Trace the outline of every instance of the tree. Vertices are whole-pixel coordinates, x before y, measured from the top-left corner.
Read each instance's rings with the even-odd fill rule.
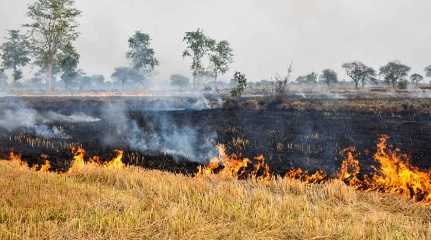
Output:
[[[156,59],[154,50],[151,46],[151,39],[149,34],[143,33],[137,30],[133,36],[129,38],[128,43],[129,41],[129,50],[125,56],[131,61],[131,67],[138,71],[145,73],[152,72],[159,63],[158,59]]]
[[[35,0],[37,1],[29,6],[27,14],[32,21],[30,24],[23,25],[30,29],[31,45],[34,55],[35,55],[40,66],[47,72],[48,90],[52,92],[55,88],[54,73],[54,65],[58,63],[57,55],[66,45],[70,44],[78,38],[79,34],[77,31],[78,24],[76,19],[82,13],[74,7],[74,0]]]
[[[320,82],[321,82],[329,86],[334,83],[336,83],[338,82],[338,78],[337,74],[334,70],[328,69],[324,69],[326,70],[323,70],[321,75],[320,78]]]
[[[233,61],[233,51],[228,41],[221,41],[211,46],[211,41],[209,42],[211,48],[212,46],[211,51],[210,62],[212,66],[212,70],[216,86],[217,88],[217,79],[220,74],[224,74],[228,71],[230,66],[229,66]]]
[[[178,74],[173,74],[175,75],[171,75],[170,80],[171,85],[174,86],[178,87],[183,89],[189,86],[190,84],[190,79],[182,75]]]
[[[65,46],[61,53],[58,55],[60,67],[63,73],[61,77],[65,84],[66,89],[69,89],[71,87],[73,80],[75,80],[79,75],[78,67],[80,56],[76,51],[74,47],[69,43],[69,44],[65,45]]]
[[[410,72],[410,67],[404,65],[397,61],[393,61],[380,68],[380,74],[385,77],[384,78],[385,82],[389,85],[393,85],[391,86],[395,89],[399,81],[404,80],[408,75],[409,70]]]
[[[192,57],[192,63],[191,68],[193,72],[193,87],[196,88],[197,80],[199,76],[205,69],[202,63],[203,57],[210,51],[214,44],[214,40],[211,39],[205,35],[201,29],[197,29],[196,31],[192,32],[186,32],[183,40],[186,44],[186,48],[183,53],[183,57]]]
[[[18,80],[22,78],[22,72],[21,68],[27,65],[31,60],[29,56],[31,51],[29,51],[27,38],[22,34],[21,34],[19,30],[10,30],[6,39],[7,41],[0,46],[0,50],[2,50],[1,57],[2,61],[1,68],[5,70],[10,69],[13,71],[13,85],[15,85]]]
[[[304,84],[316,84],[318,79],[318,74],[314,72],[313,72],[309,74],[304,76],[299,76],[296,80],[297,83]]]
[[[122,86],[123,90],[124,88],[126,83],[129,82],[138,83],[136,82],[141,82],[145,79],[144,76],[134,69],[133,68],[125,67],[117,67],[112,75],[112,79],[113,78],[121,82]]]
[[[360,88],[359,87],[359,83],[361,83],[363,89],[365,87],[365,83],[368,81],[373,81],[374,78],[376,74],[375,70],[372,68],[367,66],[361,62],[359,62],[355,61],[355,62],[346,63],[341,66],[345,69],[347,75],[354,81],[356,89]]]
[[[416,73],[414,75],[413,73],[410,77],[410,80],[413,85],[417,87],[420,82],[424,80],[424,77],[421,75]]]
[[[425,69],[425,73],[427,77],[431,77],[431,65],[427,66]]]
[[[230,80],[236,84],[236,86],[235,88],[231,90],[231,96],[234,97],[240,97],[243,93],[245,90],[247,86],[247,79],[245,75],[240,72],[236,72],[234,75],[232,80]]]

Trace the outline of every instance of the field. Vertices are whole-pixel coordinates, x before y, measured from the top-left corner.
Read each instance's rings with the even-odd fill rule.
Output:
[[[79,171],[64,175],[36,172],[6,161],[0,161],[0,239],[336,239],[429,239],[431,235],[431,209],[418,203],[413,203],[396,195],[384,195],[375,193],[357,192],[336,181],[321,185],[309,185],[292,180],[280,179],[264,184],[254,181],[240,181],[215,177],[191,177],[135,168],[127,168],[119,170],[106,169],[98,167],[87,167]]]

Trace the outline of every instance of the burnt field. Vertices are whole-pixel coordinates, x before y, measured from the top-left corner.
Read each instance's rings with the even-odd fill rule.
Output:
[[[389,135],[391,144],[411,156],[412,164],[424,169],[431,167],[430,157],[431,127],[430,100],[399,100],[395,99],[377,100],[297,100],[272,101],[265,99],[244,99],[240,104],[229,104],[222,107],[218,99],[186,98],[112,97],[91,98],[29,97],[27,98],[1,98],[3,118],[0,122],[0,145],[1,153],[5,158],[10,151],[22,154],[22,158],[33,164],[39,164],[44,158],[48,158],[56,170],[65,171],[69,167],[73,155],[70,150],[73,146],[81,146],[86,149],[88,156],[98,155],[103,159],[111,159],[116,149],[125,150],[124,159],[126,164],[175,172],[194,173],[198,165],[205,163],[212,157],[217,155],[216,144],[224,144],[229,152],[249,158],[263,154],[267,162],[275,173],[282,174],[288,169],[297,167],[312,170],[322,169],[333,175],[339,167],[344,157],[341,153],[343,149],[354,146],[359,154],[359,159],[364,167],[363,171],[368,171],[374,163],[373,154],[376,150],[377,138],[383,134]]]

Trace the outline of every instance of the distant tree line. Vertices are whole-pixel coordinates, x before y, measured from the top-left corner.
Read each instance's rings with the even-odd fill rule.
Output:
[[[41,84],[45,79],[48,91],[54,91],[57,80],[62,80],[66,89],[78,88],[83,89],[96,85],[106,84],[104,77],[100,75],[87,75],[79,67],[80,55],[74,44],[80,35],[78,30],[81,11],[76,8],[74,0],[35,0],[27,9],[28,23],[23,25],[24,30],[8,30],[5,42],[0,45],[0,85],[4,86],[9,72],[12,77],[12,86],[15,87],[23,77],[23,69],[30,64],[37,66],[39,70],[31,80],[35,84]],[[225,40],[216,40],[205,33],[201,28],[185,33],[183,39],[185,46],[182,57],[191,60],[190,66],[192,81],[185,76],[177,74],[172,75],[170,79],[171,84],[179,89],[200,88],[209,79],[214,85],[214,90],[218,89],[218,79],[230,70],[234,55],[233,50],[229,42]],[[111,78],[123,88],[127,86],[136,87],[146,86],[149,80],[156,72],[156,68],[161,64],[156,56],[156,51],[152,46],[150,34],[140,31],[136,31],[128,38],[128,51],[124,54],[130,64],[115,68]],[[376,70],[359,61],[343,63],[342,67],[357,89],[363,88],[368,84],[376,84],[383,82],[393,88],[405,88],[409,82],[416,87],[426,78],[417,72],[409,75],[411,68],[397,61],[390,62]],[[338,74],[333,69],[325,69],[319,74],[315,72],[296,78],[296,82],[302,84],[323,84],[329,87],[339,82]],[[277,76],[273,78],[278,94],[282,94],[286,91],[292,71],[291,64],[287,76]],[[235,74],[233,79],[242,86],[247,86],[239,80],[242,75]],[[431,78],[431,65],[425,68],[425,76]],[[242,93],[245,89],[236,89]]]

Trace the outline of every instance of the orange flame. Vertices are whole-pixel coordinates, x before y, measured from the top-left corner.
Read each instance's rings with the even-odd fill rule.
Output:
[[[9,161],[14,164],[20,167],[27,168],[28,168],[28,164],[24,161],[22,159],[21,155],[13,152],[10,152],[8,158]]]
[[[350,147],[342,151],[346,157],[346,158],[342,163],[342,164],[338,173],[338,179],[344,182],[348,185],[353,186],[359,186],[361,182],[358,178],[358,176],[361,170],[359,161],[356,158],[355,153],[356,151],[354,147]]]
[[[69,172],[78,171],[85,167],[85,163],[84,159],[86,152],[82,147],[73,147],[72,150],[73,155],[74,153],[73,161],[71,167],[69,168]]]
[[[397,149],[393,152],[387,149],[387,142],[389,137],[385,135],[380,138],[377,147],[377,151],[374,157],[380,164],[380,168],[379,173],[373,176],[373,181],[379,191],[398,193],[418,201],[422,201],[431,203],[431,179],[429,173],[421,170],[418,168],[411,165],[409,158],[405,155],[401,155]]]
[[[120,169],[124,168],[124,164],[122,160],[123,160],[124,151],[120,150],[116,150],[116,156],[109,162],[104,166],[110,169]]]
[[[49,160],[47,155],[42,155],[41,157],[44,162],[42,166],[41,164],[39,171],[38,169],[38,172],[49,173],[51,169],[51,164]]]

